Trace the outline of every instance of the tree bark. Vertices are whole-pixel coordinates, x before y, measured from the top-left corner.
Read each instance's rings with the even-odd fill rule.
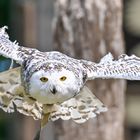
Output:
[[[122,32],[122,0],[56,0],[55,5],[54,33],[54,43],[55,49],[65,53],[73,57],[86,59],[92,61],[99,62],[100,58],[106,54],[106,53],[110,52],[116,57],[124,52],[124,46]],[[105,80],[99,79],[94,81],[91,83],[90,81],[89,85],[92,90],[97,96],[100,100],[101,99],[108,108],[108,112],[101,115],[94,119],[91,119],[87,122],[81,125],[76,124],[71,121],[57,121],[55,124],[55,131],[57,140],[94,140],[124,140],[124,125],[123,127],[124,119],[124,103],[125,81],[121,80]]]

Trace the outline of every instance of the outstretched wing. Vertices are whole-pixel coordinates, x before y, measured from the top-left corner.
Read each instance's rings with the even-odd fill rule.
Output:
[[[114,60],[113,55],[112,57],[111,53],[110,53],[103,57],[99,63],[96,63],[84,60],[81,60],[81,62],[85,70],[86,72],[87,70],[87,79],[90,80],[97,78],[107,78],[105,79],[112,78],[119,79],[136,80],[140,80],[140,58],[135,56],[136,55],[128,56],[124,54],[119,56],[117,60]]]
[[[21,85],[20,72],[20,67],[18,68],[12,69],[8,71],[0,73],[0,108],[6,112],[11,113],[15,111],[15,110],[23,114],[28,116],[32,116],[35,119],[41,119],[42,117],[42,104],[39,103],[30,97],[28,97],[25,93],[24,89]]]
[[[61,104],[56,104],[54,105],[50,114],[49,119],[50,120],[54,121],[60,119],[64,120],[68,120],[71,119],[77,123],[83,123],[87,121],[90,118],[96,117],[96,115],[101,113],[107,111],[107,109],[99,99],[95,97],[89,89],[85,86],[81,91],[75,98],[71,98],[70,100],[66,101]],[[43,108],[44,112],[45,112],[45,107]],[[56,110],[53,110],[54,109]]]
[[[2,28],[0,28],[0,55],[3,55],[5,57],[10,58],[16,61],[17,63],[22,64],[25,59],[31,54],[36,51],[36,52],[39,50],[28,48],[22,47],[18,45],[18,42],[17,44],[15,40],[15,42],[11,42],[9,39],[9,37],[5,30],[8,28],[5,26]]]

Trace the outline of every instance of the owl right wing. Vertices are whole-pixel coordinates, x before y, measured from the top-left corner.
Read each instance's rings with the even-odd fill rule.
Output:
[[[10,41],[9,38],[9,37],[5,30],[8,28],[5,26],[1,28],[0,29],[0,55],[2,55],[7,58],[9,58],[16,61],[18,64],[22,64],[26,59],[29,55],[35,52],[38,52],[38,50],[29,48],[26,48],[18,45],[18,43]]]
[[[111,78],[118,79],[137,80],[140,80],[140,58],[134,55],[130,56],[129,56],[125,54],[119,56],[117,60],[114,60],[114,59],[111,53],[108,54],[102,58],[100,62],[98,63],[90,62],[92,61],[81,60],[81,64],[82,64],[84,70],[86,71],[87,75],[87,80],[91,80],[97,78],[107,79]]]

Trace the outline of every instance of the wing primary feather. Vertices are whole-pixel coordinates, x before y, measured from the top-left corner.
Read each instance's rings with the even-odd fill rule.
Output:
[[[28,48],[21,46],[18,45],[17,41],[12,42],[12,41],[9,40],[9,37],[7,33],[6,34],[6,29],[8,29],[7,26],[3,26],[5,27],[0,28],[0,55],[2,55],[7,58],[10,58],[14,60],[18,63],[21,64],[34,52],[38,52],[38,50],[30,48]]]
[[[85,70],[86,72],[87,70],[87,79],[90,80],[97,78],[109,79],[110,78],[120,79],[135,80],[140,80],[140,58],[134,55],[130,56],[129,56],[125,54],[119,56],[117,60],[114,60],[114,59],[111,53],[110,53],[103,57],[99,63],[89,62],[91,61],[82,60],[81,63],[82,63]]]
[[[17,43],[15,42],[11,42],[9,39],[9,37],[5,30],[9,28],[7,26],[3,26],[5,27],[0,28],[0,54],[4,56],[5,57],[10,58],[14,60],[18,61],[18,63],[22,63],[20,62],[22,61],[20,57],[18,57],[18,51],[17,51],[19,47]]]

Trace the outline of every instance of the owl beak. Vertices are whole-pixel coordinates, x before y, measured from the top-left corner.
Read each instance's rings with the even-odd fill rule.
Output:
[[[56,94],[57,91],[54,85],[50,90],[52,94]]]

